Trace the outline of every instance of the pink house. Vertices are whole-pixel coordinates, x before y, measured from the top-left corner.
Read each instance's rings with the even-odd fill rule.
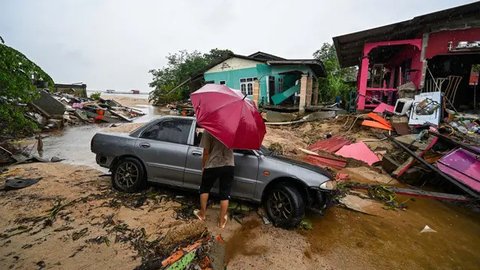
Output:
[[[339,36],[333,38],[341,67],[359,66],[357,81],[357,110],[372,110],[381,102],[393,105],[397,98],[398,87],[410,82],[420,91],[436,91],[454,87],[455,92],[463,93],[454,96],[453,103],[458,104],[465,104],[472,101],[473,91],[478,91],[469,86],[469,78],[473,64],[480,64],[480,2],[469,4],[445,10],[416,17],[410,20],[345,35]]]

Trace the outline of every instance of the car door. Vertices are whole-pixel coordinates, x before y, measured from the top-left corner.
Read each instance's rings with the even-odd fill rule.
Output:
[[[150,181],[177,186],[183,186],[183,180],[184,170],[188,148],[187,142],[190,134],[193,120],[186,118],[167,118],[161,120],[154,124],[148,127],[140,134],[139,138],[136,142],[135,148],[137,156],[141,158],[146,166],[147,176]]]
[[[257,181],[258,167],[258,157],[251,151],[234,151],[235,167],[235,175],[231,193],[233,197],[251,199],[254,193],[255,187]],[[184,187],[192,189],[199,189],[202,177],[202,162],[203,148],[199,147],[200,138],[201,136],[199,131],[195,131],[196,137],[197,138],[187,151],[187,158],[185,170]],[[218,192],[218,180],[212,191],[214,192]]]
[[[200,186],[202,177],[202,166],[203,148],[199,146],[203,130],[196,127],[196,123],[194,123],[194,128],[191,136],[194,139],[189,142],[190,146],[188,148],[187,153],[184,177],[184,187],[191,189],[198,190]]]
[[[234,182],[232,186],[232,196],[239,198],[251,199],[254,193],[258,177],[258,169],[259,163],[258,156],[253,153],[255,152],[248,150],[234,150],[235,168],[235,173]]]

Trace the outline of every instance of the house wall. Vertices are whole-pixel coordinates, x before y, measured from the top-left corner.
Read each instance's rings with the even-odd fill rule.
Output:
[[[411,68],[410,66],[411,71],[409,75],[411,80],[415,84],[418,89],[420,86],[422,75],[421,71],[422,69],[422,62],[420,58],[421,54],[420,49],[414,46],[408,46],[395,55],[388,63],[387,66],[394,67],[398,68],[402,63],[404,61],[411,59]],[[404,80],[403,83],[407,83]]]
[[[426,49],[426,53],[425,58],[430,59],[437,55],[448,54],[458,54],[458,52],[449,52],[448,48],[449,44],[447,44],[451,41],[454,48],[456,47],[459,41],[467,41],[471,42],[480,40],[480,28],[470,28],[472,29],[455,30],[451,30],[432,33],[429,34],[428,43]]]
[[[253,77],[257,79],[259,83],[259,104],[269,104],[268,79],[272,75],[275,79],[275,94],[285,90],[295,85],[296,80],[300,80],[300,76],[296,74],[279,74],[290,71],[300,71],[300,72],[313,74],[313,72],[308,66],[296,65],[272,66],[254,61],[237,58],[231,58],[221,63],[207,71],[204,75],[205,81],[211,81],[216,84],[218,84],[222,81],[226,81],[227,86],[234,89],[240,89],[240,79]],[[283,79],[283,86],[280,88],[279,79]],[[253,98],[251,95],[249,98]]]
[[[262,62],[245,59],[233,57],[233,58],[228,59],[217,65],[206,71],[205,73],[221,72],[242,69],[251,68],[255,68],[257,64],[261,64]]]
[[[243,78],[258,77],[257,67],[251,68],[245,68],[234,70],[223,71],[217,72],[213,72],[205,73],[204,76],[205,81],[212,81],[216,84],[218,84],[222,81],[226,81],[226,85],[231,88],[240,90],[240,79]]]

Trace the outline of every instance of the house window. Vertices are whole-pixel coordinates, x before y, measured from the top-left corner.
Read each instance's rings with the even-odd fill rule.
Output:
[[[241,92],[245,95],[253,95],[253,87],[254,79],[256,78],[243,78],[241,79],[240,80],[240,88]]]
[[[223,81],[218,82],[221,84],[219,85],[225,85],[226,83],[227,82],[223,80]]]
[[[278,92],[279,93],[283,92],[283,85],[284,81],[283,78],[278,78],[278,89],[279,87]]]

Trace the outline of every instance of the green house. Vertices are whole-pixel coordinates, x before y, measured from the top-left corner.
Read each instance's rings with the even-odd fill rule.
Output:
[[[317,78],[326,76],[323,65],[320,61],[313,59],[286,59],[262,52],[258,52],[248,56],[238,55],[234,54],[208,68],[203,74],[204,83],[224,84],[231,88],[239,90],[253,100],[260,106],[267,107],[298,107],[301,112],[307,107],[313,106],[317,105],[318,97]]]

